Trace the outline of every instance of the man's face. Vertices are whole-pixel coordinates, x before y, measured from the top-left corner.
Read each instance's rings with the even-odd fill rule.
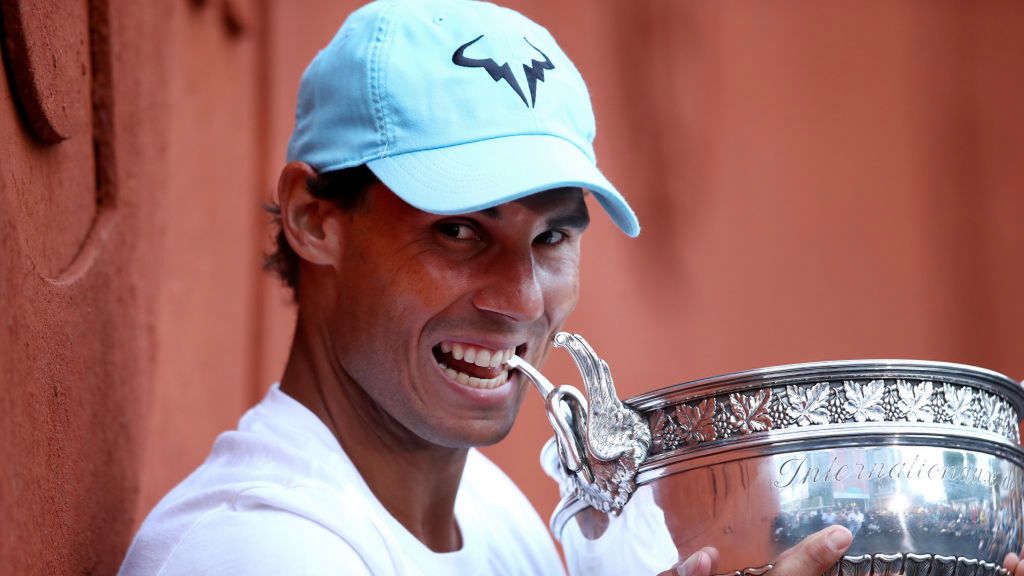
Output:
[[[372,187],[364,207],[344,215],[339,261],[336,268],[337,301],[331,323],[335,369],[340,370],[366,394],[352,395],[372,414],[381,409],[396,421],[377,424],[399,426],[431,444],[455,448],[492,444],[505,436],[511,427],[528,382],[516,372],[507,372],[504,362],[513,352],[539,365],[549,351],[551,339],[574,307],[578,298],[580,239],[589,219],[581,190],[560,188],[478,212],[455,216],[436,216],[409,206],[382,185]],[[400,438],[407,433],[394,429]]]

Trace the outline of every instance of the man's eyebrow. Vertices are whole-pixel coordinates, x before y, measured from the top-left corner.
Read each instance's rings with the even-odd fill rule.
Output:
[[[546,221],[549,228],[560,228],[564,227],[571,228],[584,229],[590,224],[590,218],[588,210],[584,206],[566,213],[553,216]],[[480,210],[479,213],[491,219],[500,220],[502,216],[501,212],[497,206]]]
[[[584,229],[590,224],[590,219],[588,211],[585,208],[581,210],[575,210],[565,214],[557,215],[548,220],[547,224],[549,228],[567,228]]]

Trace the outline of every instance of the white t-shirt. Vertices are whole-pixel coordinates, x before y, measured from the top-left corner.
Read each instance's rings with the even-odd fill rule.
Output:
[[[462,537],[462,549],[448,553],[436,553],[427,548],[388,513],[369,489],[331,432],[313,413],[273,385],[264,399],[242,417],[237,430],[224,433],[218,437],[207,460],[153,509],[134,538],[120,572],[125,575],[280,574],[435,575],[541,575],[565,573],[551,539],[531,504],[499,469],[476,450],[470,450],[455,505],[455,515]]]

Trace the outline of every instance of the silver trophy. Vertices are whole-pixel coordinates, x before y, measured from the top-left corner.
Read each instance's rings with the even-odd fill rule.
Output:
[[[685,383],[619,401],[608,366],[579,335],[558,333],[554,346],[568,349],[583,376],[586,396],[571,386],[554,386],[531,365],[515,357],[510,364],[524,373],[541,391],[555,435],[542,449],[542,466],[558,483],[563,497],[551,520],[551,529],[563,545],[570,574],[654,574],[669,570],[706,545],[720,550],[719,572],[736,576],[768,574],[777,555],[828,524],[844,524],[855,535],[848,553],[827,574],[850,576],[1009,576],[1000,565],[1006,553],[1022,550],[1024,455],[1019,424],[1024,403],[1022,386],[999,373],[964,365],[924,361],[884,360],[821,362],[760,369]]]

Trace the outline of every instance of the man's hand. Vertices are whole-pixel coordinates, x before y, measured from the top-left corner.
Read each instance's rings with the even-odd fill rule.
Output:
[[[850,545],[854,536],[844,527],[836,525],[824,529],[808,537],[795,546],[779,555],[769,576],[819,576],[841,559],[843,555]],[[711,576],[719,557],[717,549],[706,547],[695,553],[673,570],[677,576]],[[1013,576],[1024,576],[1024,562],[1017,563],[1016,556],[1012,555],[1007,557],[1007,563],[1013,556],[1016,567],[1021,571]],[[669,571],[661,574],[668,576],[674,572]]]
[[[1021,558],[1024,554],[1024,550],[1022,550],[1020,555],[1012,553],[1008,554],[1004,560],[1004,568],[1010,572],[1011,576],[1024,576],[1024,562]]]

